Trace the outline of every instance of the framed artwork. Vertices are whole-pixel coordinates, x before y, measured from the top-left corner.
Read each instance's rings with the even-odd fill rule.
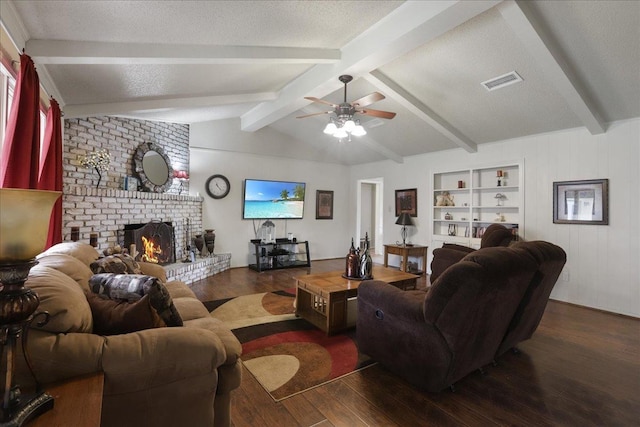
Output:
[[[401,213],[405,212],[409,213],[411,217],[417,217],[417,189],[413,189],[395,190],[395,214],[397,218]]]
[[[608,179],[597,179],[593,180],[553,182],[553,222],[560,224],[577,224],[608,225],[609,221],[608,210]]]
[[[333,219],[333,208],[334,192],[332,191],[320,190],[316,190],[316,219]]]

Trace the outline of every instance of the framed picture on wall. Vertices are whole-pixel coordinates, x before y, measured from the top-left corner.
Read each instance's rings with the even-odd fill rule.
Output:
[[[575,224],[608,225],[609,221],[608,208],[608,179],[597,179],[593,180],[553,182],[553,222],[560,224]]]
[[[333,219],[333,206],[334,192],[325,190],[316,190],[316,219]]]
[[[404,212],[409,213],[411,217],[417,217],[417,189],[412,189],[395,190],[395,213],[397,218],[400,214]]]

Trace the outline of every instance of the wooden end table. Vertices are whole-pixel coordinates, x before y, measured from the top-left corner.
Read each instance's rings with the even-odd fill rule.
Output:
[[[400,255],[402,258],[403,264],[403,271],[407,273],[408,265],[408,257],[411,256],[422,257],[422,267],[426,272],[427,254],[428,246],[414,245],[408,245],[384,244],[384,267],[388,266],[388,254]]]
[[[362,280],[350,280],[342,277],[344,271],[332,271],[296,277],[296,315],[303,318],[330,335],[353,326],[349,321],[349,300],[357,297],[357,290]],[[372,273],[374,280],[381,280],[404,290],[416,288],[418,276],[374,264]]]
[[[104,374],[101,372],[93,374],[72,378],[68,380],[44,386],[45,391],[54,398],[54,405],[53,409],[42,414],[26,425],[26,427],[58,427],[77,426],[100,427],[104,379]]]

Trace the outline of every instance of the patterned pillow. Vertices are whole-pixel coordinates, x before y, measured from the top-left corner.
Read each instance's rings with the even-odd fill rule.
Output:
[[[171,297],[166,288],[159,279],[149,276],[130,274],[121,274],[104,273],[94,275],[89,282],[89,286],[92,292],[103,295],[107,298],[125,300],[131,302],[140,300],[143,296],[148,295],[150,304],[167,326],[183,326],[183,321],[174,305]]]
[[[109,335],[124,334],[134,332],[141,330],[162,327],[166,326],[165,322],[161,319],[155,310],[151,307],[149,295],[145,295],[139,300],[131,303],[124,300],[112,300],[89,291],[86,295],[91,310],[93,319],[93,333],[101,335]]]
[[[139,265],[133,258],[126,254],[116,254],[104,257],[97,260],[90,265],[92,271],[96,274],[104,273],[125,274],[142,274],[142,272]]]

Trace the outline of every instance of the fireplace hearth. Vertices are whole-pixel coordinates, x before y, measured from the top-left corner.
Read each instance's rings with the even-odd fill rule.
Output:
[[[175,252],[175,242],[174,229],[171,222],[152,221],[145,224],[129,224],[124,226],[124,247],[129,248],[134,245],[137,252],[136,260],[139,261],[155,263],[162,265],[174,263],[176,259]]]

